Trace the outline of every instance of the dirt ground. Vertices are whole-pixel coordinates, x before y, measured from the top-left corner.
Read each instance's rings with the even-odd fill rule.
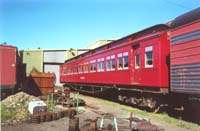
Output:
[[[79,123],[79,127],[82,127],[85,122],[86,119],[94,119],[97,117],[101,117],[101,114],[107,113],[112,114],[116,117],[119,118],[127,118],[130,116],[130,112],[124,111],[120,106],[120,104],[118,107],[108,104],[102,100],[98,101],[98,99],[86,96],[80,95],[80,98],[85,100],[88,105],[95,107],[96,108],[86,107],[79,107],[78,110],[79,114],[78,115],[80,121]],[[20,125],[14,126],[1,127],[1,130],[4,131],[68,131],[69,122],[69,118],[65,117],[58,120],[49,122],[45,122],[38,124],[30,123],[26,122]],[[166,131],[190,131],[190,130],[179,127],[172,125],[167,124],[160,121],[153,120],[150,118],[144,118],[146,119],[151,119],[152,124],[153,124],[157,125],[159,129]],[[117,121],[119,126],[126,127],[128,127],[129,123],[129,121],[125,119],[121,119]],[[137,114],[132,114],[135,116],[139,118],[137,115]],[[98,121],[98,125],[99,127],[100,120]],[[111,122],[112,121],[107,121],[107,123]],[[140,118],[140,119],[144,119],[142,118]]]

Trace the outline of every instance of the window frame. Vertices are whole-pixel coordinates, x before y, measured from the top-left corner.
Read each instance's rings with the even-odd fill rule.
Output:
[[[84,65],[84,73],[89,73],[90,67],[90,66],[89,62],[85,62]]]
[[[110,71],[111,69],[110,56],[107,56],[106,59],[106,71]]]
[[[104,72],[105,68],[104,62],[104,58],[101,58],[101,72]]]
[[[97,72],[101,72],[101,59],[98,59],[97,62]]]
[[[63,69],[63,75],[68,75],[67,70],[68,69]]]
[[[117,69],[119,70],[123,70],[123,58],[122,53],[120,53],[116,56],[118,56],[117,59]],[[120,68],[119,66],[119,61],[121,58],[121,63],[122,61],[121,66]]]
[[[78,67],[76,65],[74,68],[74,74],[78,74]]]
[[[153,68],[154,67],[153,60],[153,46],[149,46],[145,47],[145,64],[144,62],[145,68]],[[152,63],[150,66],[147,61],[148,61],[147,57],[147,53],[151,53],[151,59]]]
[[[104,70],[104,58],[100,58],[98,59],[97,60],[97,68],[96,66],[97,72],[103,72]]]
[[[92,73],[96,72],[96,60],[91,60],[89,65],[89,69],[90,73]]]
[[[80,74],[84,73],[83,72],[83,65],[81,63],[79,66]]]
[[[136,54],[135,57],[135,69],[139,69],[141,66],[141,55],[140,54]],[[137,63],[137,56],[139,56],[139,66]]]
[[[127,56],[129,56],[128,53],[129,52],[124,52],[123,55],[123,69],[126,70],[129,68],[129,57]],[[127,66],[125,68],[125,56],[127,59]]]
[[[114,71],[116,66],[115,63],[115,59],[111,59],[111,71]],[[114,63],[113,62],[114,60]],[[113,66],[114,65],[114,68]]]
[[[93,72],[96,72],[96,62],[93,62]]]
[[[112,55],[110,61],[111,71],[114,71],[116,67],[115,62],[115,55]],[[114,63],[113,62],[114,60]],[[114,68],[113,66],[114,65]]]

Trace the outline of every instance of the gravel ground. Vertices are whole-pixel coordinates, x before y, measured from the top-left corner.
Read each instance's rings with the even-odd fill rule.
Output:
[[[86,100],[86,102],[92,105],[94,105],[100,109],[97,110],[104,112],[110,113],[115,115],[117,117],[124,118],[128,118],[130,116],[130,112],[128,112],[124,110],[122,110],[122,109],[119,104],[119,107],[118,107],[110,105],[104,103],[103,100],[99,101],[98,102],[96,98],[93,98],[86,96],[82,96],[81,94],[81,98],[85,100]],[[150,118],[145,117],[147,118],[142,118],[136,114],[132,114],[136,117],[137,117],[141,119],[145,119],[149,120],[150,119],[151,122],[159,127],[159,129],[162,129],[166,131],[192,131],[187,129],[186,129],[173,125],[167,124],[161,121],[154,120]],[[96,102],[95,100],[96,99]]]
[[[107,103],[102,100],[98,101],[98,99],[86,96],[80,95],[80,98],[85,100],[88,105],[96,107],[97,109],[86,107],[80,107],[78,108],[79,112],[78,116],[79,116],[80,123],[80,127],[86,122],[83,122],[87,119],[95,119],[96,117],[100,117],[102,113],[107,113],[112,114],[115,116],[119,118],[127,118],[130,116],[130,112],[124,111],[120,106],[120,105],[117,107],[110,104],[105,104]],[[69,119],[66,117],[55,121],[47,122],[40,123],[40,124],[26,123],[20,124],[22,125],[12,126],[2,127],[1,130],[4,131],[68,131],[68,127]],[[160,121],[153,120],[150,118],[144,118],[146,119],[151,119],[151,122],[159,127],[159,129],[161,129],[167,131],[190,131],[190,130],[179,127],[172,125],[167,124]],[[124,126],[128,126],[129,124],[127,120],[119,120],[118,123],[123,125]],[[138,114],[132,114],[138,118],[140,117],[136,115]],[[112,121],[107,121],[107,123],[111,122]],[[144,119],[142,118],[140,118],[140,119]]]

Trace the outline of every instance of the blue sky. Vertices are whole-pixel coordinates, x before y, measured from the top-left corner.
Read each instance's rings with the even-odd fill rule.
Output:
[[[68,48],[84,48],[89,44],[99,39],[112,39],[119,38],[151,26],[171,20],[177,16],[200,6],[200,0],[0,0],[0,43],[6,42],[9,44],[16,46],[20,49],[35,49],[39,47],[43,49]]]

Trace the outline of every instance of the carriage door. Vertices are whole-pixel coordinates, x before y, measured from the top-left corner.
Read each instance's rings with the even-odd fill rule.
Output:
[[[134,84],[139,84],[141,80],[141,53],[140,44],[136,44],[138,45],[134,45],[133,48],[133,58],[132,56],[133,60],[133,68],[132,66],[133,72],[133,76],[134,78],[132,82]]]

